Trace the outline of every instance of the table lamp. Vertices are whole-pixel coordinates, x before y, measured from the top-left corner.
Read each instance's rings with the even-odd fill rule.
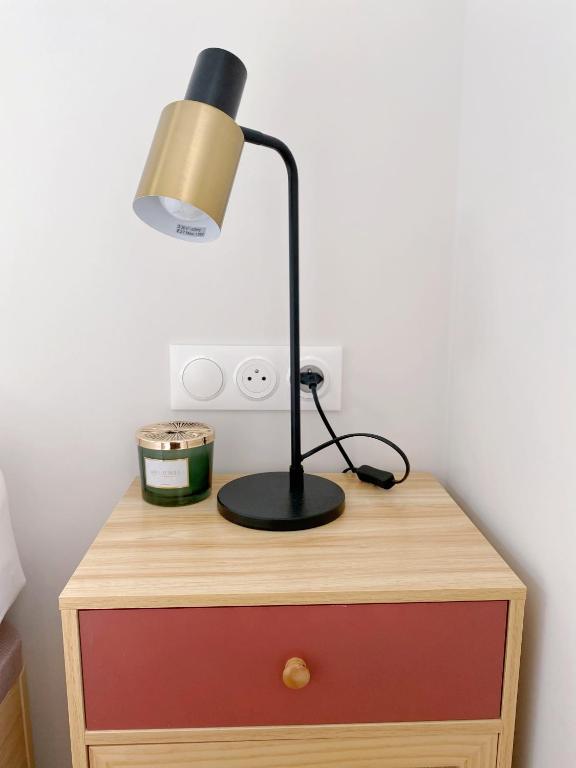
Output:
[[[209,48],[199,54],[184,99],[167,105],[162,112],[133,205],[134,211],[143,221],[164,234],[196,244],[210,242],[219,237],[228,200],[244,142],[274,149],[283,159],[288,173],[290,369],[291,464],[288,471],[253,474],[236,479],[223,486],[218,493],[218,509],[226,519],[243,526],[268,530],[295,530],[315,527],[335,520],[344,510],[345,496],[340,486],[326,478],[304,473],[302,462],[310,453],[303,455],[301,449],[300,383],[298,176],[296,163],[290,149],[278,139],[255,130],[239,126],[235,120],[247,75],[246,67],[235,55],[223,49]]]

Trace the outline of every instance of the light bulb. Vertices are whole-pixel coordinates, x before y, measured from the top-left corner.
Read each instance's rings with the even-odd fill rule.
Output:
[[[171,216],[181,221],[192,222],[203,219],[206,215],[203,211],[188,203],[171,197],[159,196],[159,199],[162,206]]]

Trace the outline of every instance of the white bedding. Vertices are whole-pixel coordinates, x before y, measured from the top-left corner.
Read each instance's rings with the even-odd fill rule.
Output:
[[[0,469],[0,623],[25,583],[25,579],[20,562],[12,527],[8,503],[7,491],[4,476]]]

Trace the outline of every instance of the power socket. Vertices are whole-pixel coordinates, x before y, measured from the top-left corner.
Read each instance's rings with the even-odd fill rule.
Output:
[[[325,375],[321,367],[313,364],[301,365],[300,374],[310,373],[319,374],[322,378],[316,386],[316,390],[319,397],[321,391],[325,384]],[[302,393],[311,395],[311,386],[301,381],[300,382],[300,389]]]
[[[236,383],[241,392],[249,399],[258,400],[263,400],[270,397],[275,391],[277,384],[277,374],[274,365],[268,360],[261,358],[251,358],[242,362],[236,371],[235,378]]]

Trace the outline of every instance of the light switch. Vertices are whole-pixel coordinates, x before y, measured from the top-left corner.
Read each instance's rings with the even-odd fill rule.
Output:
[[[182,375],[182,384],[190,396],[194,399],[200,401],[206,401],[215,398],[219,393],[223,387],[224,379],[222,370],[218,364],[213,360],[206,357],[198,357],[188,363],[183,370]]]

